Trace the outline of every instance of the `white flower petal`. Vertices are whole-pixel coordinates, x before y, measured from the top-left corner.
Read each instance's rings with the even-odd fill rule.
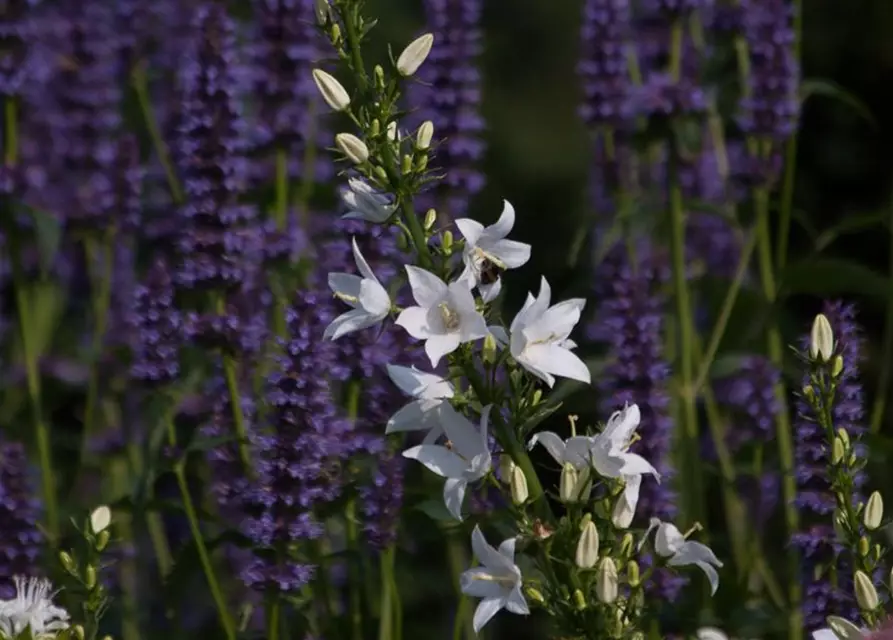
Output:
[[[641,456],[637,454],[627,453],[623,453],[615,457],[621,458],[623,465],[620,470],[621,474],[630,476],[634,475],[651,474],[659,481],[659,475],[655,468],[646,460]]]
[[[460,346],[460,337],[456,332],[444,335],[429,335],[426,341],[425,350],[430,360],[432,367],[436,367],[443,356],[453,352]]]
[[[603,433],[608,437],[615,446],[621,448],[627,445],[640,422],[640,411],[637,404],[632,404],[624,407],[624,409],[613,414],[609,420]]]
[[[380,319],[382,319],[388,315],[391,305],[390,297],[386,289],[377,281],[367,279],[362,282],[360,290],[359,301],[363,309]]]
[[[711,588],[711,595],[715,595],[719,584],[719,575],[715,568],[706,562],[696,561],[694,564],[703,570],[707,577]]]
[[[352,237],[352,249],[355,262],[360,273],[364,278],[379,282],[376,276],[375,276],[368,263],[363,256],[357,244],[355,237]]]
[[[362,280],[358,275],[336,272],[328,273],[328,284],[331,290],[337,294],[341,294],[350,298],[358,299],[359,297],[362,284]],[[341,300],[352,307],[356,307],[358,303],[348,300]]]
[[[522,592],[521,584],[518,582],[507,597],[505,605],[506,610],[517,615],[529,615],[530,612],[528,604]]]
[[[503,239],[496,242],[489,247],[489,252],[495,256],[504,264],[506,268],[517,268],[524,265],[529,261],[531,253],[531,245],[516,241]]]
[[[524,330],[528,341],[533,342],[547,341],[551,342],[564,341],[579,321],[585,303],[585,299],[571,299],[560,303],[547,309],[535,322]]]
[[[503,596],[504,588],[494,581],[492,573],[484,567],[476,567],[467,570],[460,575],[460,588],[461,592],[469,596],[480,598],[498,598]]]
[[[467,461],[484,452],[479,433],[473,424],[448,404],[444,404],[439,412],[438,416],[442,427],[448,440],[452,442],[455,451]]]
[[[415,306],[404,309],[400,314],[395,322],[398,325],[404,328],[413,338],[420,339],[427,339],[432,335],[432,331],[429,325],[427,311],[424,307]]]
[[[484,232],[484,228],[482,224],[470,218],[461,218],[455,220],[455,223],[466,242],[466,248],[470,246],[472,247],[476,245],[479,239]]]
[[[476,524],[471,537],[472,550],[474,555],[480,563],[492,571],[497,571],[501,576],[506,568],[512,566],[507,563],[507,559],[488,543],[479,526]]]
[[[581,468],[590,466],[591,452],[594,442],[593,437],[581,436],[575,436],[568,439],[565,443],[565,461],[570,463],[577,468]]]
[[[497,278],[492,284],[481,284],[479,288],[483,302],[488,303],[496,299],[501,291],[502,287],[502,283],[501,278]]]
[[[451,477],[446,479],[443,492],[445,504],[447,509],[458,521],[462,521],[461,509],[468,481],[463,478],[455,478]]]
[[[475,633],[479,633],[482,628],[486,625],[499,610],[503,608],[504,598],[500,597],[496,598],[485,598],[478,604],[473,617],[473,626]]]
[[[446,297],[448,291],[448,287],[442,280],[432,273],[426,270],[408,264],[405,268],[408,276],[408,280],[411,288],[413,296],[418,305],[427,308],[433,307]]]
[[[440,427],[437,415],[437,411],[422,401],[416,400],[406,405],[395,413],[389,420],[386,427],[386,434],[399,432],[429,430]]]
[[[658,554],[662,556],[670,556],[676,554],[682,549],[685,544],[685,540],[681,533],[676,526],[670,523],[661,522],[657,528],[655,540],[655,549]]]
[[[500,326],[493,325],[488,327],[489,332],[500,346],[506,346],[509,342],[509,338],[508,334],[504,328]]]
[[[514,564],[515,550],[517,541],[517,537],[512,537],[503,541],[498,548],[498,552],[510,562]]]
[[[495,239],[505,238],[510,233],[514,226],[516,217],[514,208],[508,200],[503,199],[503,209],[497,221],[486,230],[488,238]]]
[[[532,448],[538,443],[545,447],[548,452],[559,465],[563,465],[565,462],[566,445],[564,440],[554,432],[544,431],[536,434],[531,438],[528,445],[528,449]]]
[[[326,328],[323,335],[323,339],[329,339],[336,340],[349,333],[367,328],[377,323],[379,319],[369,315],[367,312],[361,309],[354,309],[335,318]]]
[[[438,445],[418,445],[404,451],[403,456],[407,458],[417,460],[433,472],[445,478],[460,478],[468,465],[460,456],[446,448]]]
[[[554,344],[543,344],[529,345],[525,351],[525,356],[528,361],[535,363],[537,368],[551,374],[579,381],[587,384],[591,383],[591,374],[585,364],[576,354],[553,343]]]

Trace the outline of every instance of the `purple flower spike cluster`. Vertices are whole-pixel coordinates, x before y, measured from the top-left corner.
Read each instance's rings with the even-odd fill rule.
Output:
[[[173,280],[167,264],[162,260],[158,260],[150,268],[143,283],[136,288],[130,322],[134,336],[133,359],[131,375],[134,379],[152,385],[169,383],[176,380],[180,372],[179,353],[184,337],[184,318],[175,305]]]
[[[258,591],[295,592],[311,580],[316,567],[293,557],[290,550],[295,542],[313,539],[323,534],[323,527],[313,516],[314,510],[334,500],[341,494],[344,478],[344,461],[358,450],[357,439],[352,436],[350,422],[338,416],[326,374],[336,360],[336,350],[332,342],[322,340],[323,329],[332,318],[328,311],[327,297],[311,291],[301,291],[287,315],[289,337],[280,366],[268,381],[269,431],[255,434],[256,478],[246,490],[243,502],[245,514],[241,529],[259,551],[242,571],[241,578],[246,585]]]
[[[194,21],[196,38],[181,64],[179,82],[182,99],[177,155],[181,166],[186,203],[182,210],[184,230],[180,238],[181,263],[177,275],[177,283],[186,288],[204,290],[219,290],[237,287],[247,280],[259,254],[258,235],[252,223],[256,213],[253,207],[239,203],[238,198],[246,179],[246,166],[243,124],[236,99],[237,80],[234,68],[234,27],[222,4],[206,3],[197,10]]]
[[[793,3],[788,0],[747,0],[743,16],[743,32],[749,48],[750,61],[749,94],[741,103],[742,113],[739,123],[744,133],[766,138],[774,142],[783,141],[794,133],[799,112],[798,88],[799,82],[799,67],[793,51],[794,36],[793,25]]]
[[[795,468],[798,490],[796,504],[800,511],[803,530],[792,538],[792,543],[802,552],[804,588],[803,610],[807,629],[824,628],[827,615],[842,616],[854,621],[859,619],[858,609],[852,595],[849,561],[840,555],[841,548],[832,542],[837,539],[830,520],[836,503],[827,478],[828,452],[823,429],[815,420],[810,407],[802,399],[797,402],[798,419],[795,424]],[[863,430],[864,404],[863,390],[859,377],[859,366],[862,355],[861,330],[855,320],[855,307],[839,302],[825,303],[823,310],[833,329],[837,352],[842,356],[844,368],[839,380],[832,415],[835,428],[844,429],[854,441]],[[855,477],[855,486],[858,491],[864,484],[864,476]],[[802,345],[808,345],[808,335]]]
[[[7,0],[4,4],[4,10],[0,18],[0,97],[9,97],[18,95],[28,74],[28,46],[33,36],[33,23],[29,20],[31,8],[37,4],[37,0]]]
[[[12,580],[13,575],[38,575],[37,562],[42,546],[42,537],[37,526],[41,504],[33,498],[33,489],[28,480],[27,458],[24,446],[19,443],[0,439],[0,520],[3,524],[3,534],[0,546],[0,599],[7,600],[15,596]]]
[[[476,166],[484,154],[484,143],[481,138],[485,125],[479,112],[481,99],[481,74],[476,62],[481,49],[480,15],[481,0],[425,0],[428,28],[435,36],[434,46],[426,62],[419,71],[419,82],[409,88],[409,106],[416,110],[415,120],[418,124],[429,119],[433,122],[436,135],[445,141],[435,151],[435,166],[447,175],[439,186],[420,200],[424,207],[446,208],[452,217],[460,217],[466,213],[470,199],[483,188],[485,178]]]
[[[629,87],[627,55],[626,47],[631,23],[630,0],[587,0],[584,6],[583,21],[581,30],[582,52],[577,69],[582,81],[584,100],[580,108],[580,114],[586,124],[593,127],[604,124],[615,127],[626,125],[630,115],[627,106],[627,95]]]

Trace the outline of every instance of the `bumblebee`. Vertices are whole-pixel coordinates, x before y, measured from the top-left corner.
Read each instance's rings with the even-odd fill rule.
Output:
[[[480,282],[485,285],[490,285],[496,282],[499,277],[502,270],[499,265],[488,259],[484,258],[481,262],[480,267]]]

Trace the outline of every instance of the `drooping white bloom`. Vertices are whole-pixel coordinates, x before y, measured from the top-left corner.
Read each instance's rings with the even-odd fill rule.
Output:
[[[501,288],[501,281],[498,275],[494,281],[486,282],[484,277],[485,267],[495,267],[498,271],[520,267],[530,259],[531,245],[506,239],[515,224],[515,210],[508,201],[504,201],[502,214],[495,224],[485,227],[477,221],[467,218],[456,219],[455,223],[466,240],[463,254],[464,270],[460,278],[470,281],[472,287],[478,286],[485,302],[489,302],[497,296]]]
[[[389,376],[402,392],[416,399],[395,413],[387,423],[386,433],[409,431],[428,431],[423,443],[432,444],[443,434],[438,409],[454,395],[454,389],[451,383],[435,374],[419,371],[418,369],[388,364],[387,371]]]
[[[348,182],[348,188],[341,191],[341,199],[351,209],[341,218],[350,219],[359,219],[378,224],[387,221],[393,214],[396,208],[385,195],[381,194],[362,180],[352,177]]]
[[[571,299],[550,307],[551,290],[547,281],[543,276],[539,294],[535,299],[530,293],[524,305],[515,317],[510,327],[510,351],[515,360],[531,373],[545,381],[551,388],[554,384],[556,375],[587,383],[591,381],[590,372],[584,363],[571,351],[576,345],[568,336],[578,322],[585,304],[584,298]]]
[[[92,532],[96,534],[100,533],[110,525],[111,521],[111,512],[108,506],[103,505],[98,507],[91,513],[90,522]]]
[[[812,635],[813,640],[861,640],[869,636],[869,632],[861,629],[846,619],[835,616],[829,616],[826,620],[829,626],[828,628],[814,631]]]
[[[656,528],[654,548],[658,555],[669,558],[667,564],[671,566],[680,566],[692,564],[702,569],[707,576],[711,587],[711,594],[715,594],[719,583],[719,577],[715,568],[721,568],[724,564],[717,559],[711,549],[702,543],[686,540],[676,526],[670,523],[666,523],[656,518],[652,518],[649,527],[640,543],[640,548],[652,531]]]
[[[415,338],[425,340],[425,349],[432,365],[436,367],[441,358],[457,349],[460,344],[484,338],[488,333],[486,322],[477,310],[467,282],[459,280],[448,285],[435,275],[423,269],[408,264],[406,269],[413,296],[417,304],[402,311],[396,322]]]
[[[591,439],[592,444],[589,451],[589,461],[601,476],[611,478],[620,478],[626,481],[628,477],[652,473],[659,481],[659,475],[653,466],[641,456],[628,451],[629,444],[640,422],[640,411],[636,403],[612,414],[604,430]]]
[[[30,626],[34,640],[49,640],[56,637],[58,633],[69,627],[69,613],[53,603],[52,585],[48,580],[15,576],[14,580],[16,595],[12,600],[0,601],[0,633],[11,638],[15,638]]]
[[[484,408],[481,415],[480,430],[449,405],[444,403],[438,412],[442,427],[448,440],[445,446],[429,444],[418,445],[403,452],[404,457],[417,460],[425,465],[428,469],[446,479],[444,486],[444,498],[446,507],[457,520],[462,520],[461,509],[467,485],[484,477],[491,470],[491,454],[488,446],[487,433],[487,425],[491,404]]]
[[[475,557],[481,562],[481,566],[469,569],[460,576],[460,586],[462,593],[474,597],[482,598],[476,609],[473,619],[473,627],[476,633],[499,611],[504,608],[510,612],[520,615],[528,615],[530,611],[522,590],[522,576],[520,570],[514,561],[516,538],[507,539],[496,549],[488,544],[477,525],[472,534],[472,547]]]
[[[341,315],[331,322],[324,332],[324,338],[337,339],[348,333],[373,326],[381,322],[389,313],[391,306],[390,298],[387,291],[377,278],[361,253],[354,237],[352,243],[353,253],[357,267],[362,277],[346,273],[329,273],[328,283],[335,296],[354,308]]]
[[[622,476],[625,483],[624,489],[615,504],[612,514],[612,523],[619,529],[625,529],[630,526],[634,517],[640,493],[642,477],[641,475]]]

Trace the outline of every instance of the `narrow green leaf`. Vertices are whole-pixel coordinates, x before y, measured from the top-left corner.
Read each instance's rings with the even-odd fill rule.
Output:
[[[827,230],[823,231],[815,240],[815,251],[823,251],[841,236],[877,227],[889,232],[888,220],[890,216],[889,211],[879,211],[859,214],[848,214],[843,221]]]
[[[831,258],[815,258],[801,261],[790,265],[782,272],[780,282],[786,294],[835,295],[846,294],[864,296],[878,300],[886,300],[893,295],[890,278],[860,264],[841,259]]]
[[[853,109],[855,113],[862,117],[874,129],[878,128],[877,121],[869,108],[862,100],[840,85],[832,81],[823,79],[806,79],[801,84],[800,98],[801,103],[805,103],[807,99],[813,96],[822,96],[834,99]]]

